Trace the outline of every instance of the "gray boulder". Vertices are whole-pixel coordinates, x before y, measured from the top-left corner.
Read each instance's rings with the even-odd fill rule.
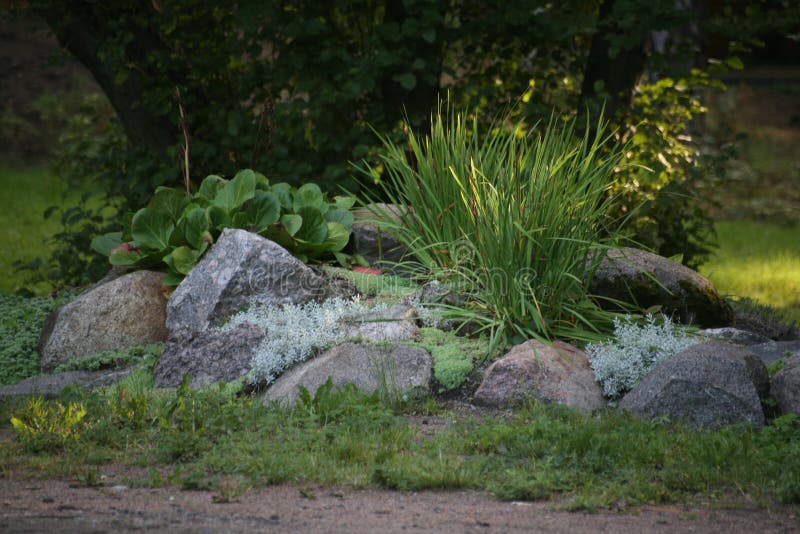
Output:
[[[731,327],[723,327],[721,328],[714,328],[699,330],[698,335],[711,339],[742,346],[751,346],[769,342],[770,339],[760,334]]]
[[[360,390],[375,391],[386,387],[391,391],[427,391],[432,377],[432,358],[427,351],[418,347],[398,344],[386,345],[376,345],[347,343],[335,347],[310,360],[291,369],[279,378],[264,394],[264,401],[281,401],[294,403],[298,396],[298,386],[302,385],[313,395],[330,377],[334,386],[342,387],[347,384],[355,384]]]
[[[250,324],[243,324],[226,331],[212,329],[201,331],[186,329],[172,331],[154,370],[155,386],[165,388],[174,388],[179,386],[185,374],[189,374],[189,383],[191,387],[196,388],[220,381],[229,382],[237,380],[245,376],[251,369],[251,361],[265,336],[264,332],[260,327]]]
[[[512,348],[507,354],[490,365],[486,371],[482,382],[474,396],[475,403],[491,406],[503,406],[519,404],[529,399],[538,399],[561,404],[588,412],[600,409],[605,405],[601,389],[595,381],[586,354],[573,346],[557,341],[550,347],[538,341],[532,340]]]
[[[286,250],[275,243],[253,233],[238,229],[225,229],[214,246],[190,272],[172,294],[167,307],[167,327],[171,330],[191,330],[200,331],[219,325],[234,314],[247,308],[251,305],[269,305],[300,304],[328,297],[329,286],[324,278],[295,258]]]
[[[696,272],[680,264],[647,251],[631,248],[623,248],[608,251],[606,256],[601,262],[589,287],[590,292],[596,295],[633,303],[643,310],[660,304],[664,313],[677,315],[683,323],[697,324],[708,327],[729,326],[734,323],[734,313],[731,307],[719,294],[708,279]],[[601,300],[601,305],[612,306]]]
[[[771,386],[771,394],[783,414],[793,413],[800,416],[800,355],[796,355],[789,359],[781,370],[773,376]]]
[[[90,391],[97,388],[112,385],[130,375],[133,367],[122,369],[101,370],[92,372],[86,371],[68,371],[61,373],[35,376],[24,380],[16,384],[0,387],[0,399],[10,396],[19,395],[36,395],[51,397],[59,395],[66,386],[74,386]]]
[[[363,341],[375,343],[412,340],[417,334],[418,330],[416,323],[416,309],[408,304],[398,304],[381,311],[372,311],[362,316],[354,317],[354,323],[350,325],[347,331],[347,336],[351,338],[359,338]]]
[[[768,341],[764,343],[749,346],[748,349],[757,356],[767,365],[777,362],[778,360],[791,358],[800,355],[800,340],[794,341]]]
[[[42,369],[48,371],[71,359],[105,351],[164,341],[168,335],[165,325],[167,303],[162,282],[164,274],[147,271],[138,271],[114,279],[85,292],[71,302],[57,309],[46,319],[39,343]]]
[[[683,420],[689,427],[704,429],[715,429],[736,423],[750,423],[756,426],[763,426],[765,422],[758,390],[763,393],[765,384],[769,384],[765,367],[757,357],[743,348],[715,341],[711,341],[693,346],[661,363],[621,400],[620,406],[647,418],[667,417],[672,420]]]
[[[370,265],[379,265],[383,262],[400,262],[409,254],[408,250],[386,231],[385,225],[381,225],[379,221],[384,219],[384,213],[393,223],[402,224],[403,218],[407,216],[409,210],[392,204],[376,203],[352,210],[354,220],[349,248],[352,253],[362,255]]]

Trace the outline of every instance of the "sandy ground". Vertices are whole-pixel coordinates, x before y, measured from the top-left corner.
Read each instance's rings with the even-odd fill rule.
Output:
[[[641,533],[645,532],[746,533],[800,532],[800,517],[796,508],[754,509],[741,508],[727,509],[698,506],[652,506],[625,512],[576,513],[556,510],[551,503],[500,502],[481,492],[465,491],[402,493],[383,490],[280,485],[247,492],[230,503],[215,503],[212,492],[183,490],[167,487],[155,489],[129,488],[107,485],[95,488],[80,486],[62,480],[0,479],[0,532],[122,532],[147,530],[162,532],[523,532],[590,532]]]

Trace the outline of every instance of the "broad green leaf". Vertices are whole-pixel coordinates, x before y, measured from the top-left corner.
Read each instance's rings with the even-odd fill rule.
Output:
[[[291,210],[293,207],[292,190],[291,186],[287,183],[282,182],[272,185],[271,190],[279,199],[282,207],[287,210]]]
[[[254,196],[256,179],[255,174],[252,170],[247,169],[240,172],[218,192],[212,203],[222,208],[230,215],[235,209]]]
[[[201,196],[210,201],[216,197],[217,193],[228,181],[216,175],[209,175],[203,180],[197,193],[197,195]]]
[[[281,216],[280,221],[281,224],[286,230],[290,236],[294,236],[301,227],[303,223],[303,220],[301,216],[296,214],[288,214]]]
[[[230,226],[232,222],[230,215],[224,208],[216,205],[210,205],[206,210],[211,227],[220,230]]]
[[[275,223],[263,231],[258,234],[272,241],[289,250],[294,250],[296,245],[296,241],[288,231],[286,226],[280,223]]]
[[[203,252],[202,250],[196,250],[185,246],[181,246],[172,251],[172,253],[165,257],[164,261],[175,271],[182,274],[188,274],[191,269],[196,265]]]
[[[185,228],[184,230],[186,241],[192,248],[200,249],[204,243],[208,244],[212,236],[209,232],[210,222],[206,210],[202,208],[198,207],[186,214],[185,219]]]
[[[334,201],[335,207],[339,209],[349,210],[354,206],[356,202],[356,198],[352,196],[335,196]]]
[[[90,247],[97,252],[105,256],[109,256],[114,248],[122,244],[122,232],[113,232],[93,238]]]
[[[247,216],[248,226],[253,227],[259,232],[279,220],[281,208],[280,200],[274,193],[262,191],[256,191],[254,198],[248,201],[243,207],[243,211]]]
[[[327,236],[328,230],[327,225],[321,212],[313,207],[306,206],[296,211],[302,218],[302,224],[298,231],[294,234],[295,238],[311,244],[318,244],[324,242]]]
[[[259,172],[255,172],[256,182],[256,189],[263,191],[270,191],[269,181],[265,175]]]
[[[184,277],[183,275],[172,270],[167,273],[162,280],[162,285],[169,287],[173,287],[177,286],[181,283]]]
[[[132,220],[132,237],[138,248],[154,251],[164,250],[168,247],[171,234],[174,228],[174,224],[167,214],[148,208],[143,208],[136,213]]]
[[[173,222],[177,222],[189,200],[184,192],[173,188],[159,187],[148,205],[149,208],[168,215]]]
[[[337,222],[326,222],[327,230],[327,236],[324,243],[327,247],[326,252],[337,252],[343,249],[348,243],[350,236],[350,232],[341,224]]]
[[[333,222],[340,223],[346,230],[349,233],[352,228],[354,217],[349,210],[336,208],[325,213],[324,217],[327,222]]]
[[[144,255],[141,250],[139,250],[133,242],[127,242],[116,247],[109,253],[109,260],[112,265],[125,266],[135,265]]]
[[[293,208],[295,213],[299,213],[302,208],[309,207],[314,208],[321,213],[327,212],[327,207],[323,193],[317,185],[312,183],[307,183],[302,186],[295,192],[294,197]]]

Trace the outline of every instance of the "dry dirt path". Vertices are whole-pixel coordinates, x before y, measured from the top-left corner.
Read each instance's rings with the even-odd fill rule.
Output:
[[[557,511],[548,503],[499,502],[479,491],[432,491],[405,493],[382,490],[279,485],[248,492],[232,503],[213,503],[213,492],[183,490],[169,487],[154,489],[116,489],[112,486],[93,488],[78,486],[60,480],[0,479],[0,532],[45,532],[72,533],[147,531],[160,532],[352,532],[562,532],[577,533],[604,532],[641,534],[650,532],[735,533],[773,533],[800,532],[800,516],[797,508],[753,509],[724,509],[701,506],[670,506],[646,507],[632,513],[601,512],[592,514]]]

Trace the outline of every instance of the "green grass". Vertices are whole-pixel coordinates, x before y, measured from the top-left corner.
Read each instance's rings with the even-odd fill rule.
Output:
[[[44,166],[28,167],[12,167],[0,165],[0,189],[4,195],[3,208],[0,212],[0,291],[12,292],[25,285],[24,274],[15,271],[12,265],[17,260],[28,262],[37,257],[48,257],[53,248],[49,240],[52,235],[60,229],[60,223],[57,216],[45,221],[43,215],[47,207],[64,204],[63,194],[66,189],[65,184]],[[39,287],[39,292],[45,292],[47,288]]]
[[[502,499],[553,499],[573,510],[657,503],[682,502],[738,494],[750,504],[768,506],[776,500],[800,504],[800,419],[788,415],[760,430],[736,426],[717,432],[695,432],[660,421],[642,421],[616,411],[587,416],[555,405],[534,404],[502,418],[453,416],[457,423],[433,436],[420,434],[405,415],[420,404],[388,405],[379,394],[365,395],[351,387],[303,396],[295,409],[275,404],[265,406],[256,398],[237,396],[236,388],[213,386],[201,390],[155,391],[149,373],[139,370],[117,387],[94,393],[65,392],[58,401],[32,402],[19,398],[0,400],[0,425],[7,425],[13,415],[27,427],[15,440],[0,440],[0,476],[17,476],[37,472],[41,476],[67,476],[86,481],[100,481],[106,464],[117,463],[151,468],[151,475],[125,482],[130,485],[155,486],[171,483],[187,488],[218,490],[220,499],[225,499],[233,476],[241,489],[285,482],[375,486],[403,490],[451,488],[481,488]],[[61,418],[58,414],[80,414],[85,408],[85,418]]]
[[[800,321],[800,226],[783,226],[778,224],[741,221],[717,223],[720,248],[700,269],[701,273],[707,276],[721,293],[749,298],[779,309],[794,321]]]

